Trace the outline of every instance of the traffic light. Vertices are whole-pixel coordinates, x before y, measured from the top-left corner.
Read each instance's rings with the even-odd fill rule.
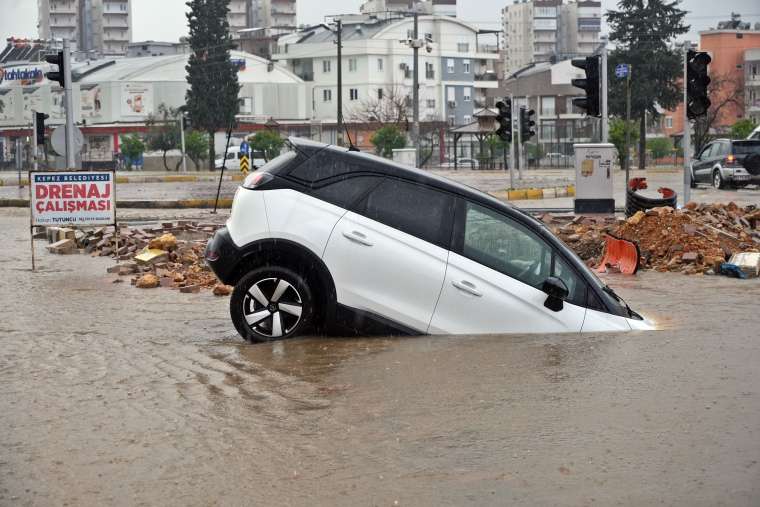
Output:
[[[37,145],[45,145],[45,120],[49,118],[49,115],[45,114],[46,113],[35,112],[36,140]]]
[[[192,126],[191,127],[191,123],[190,118],[183,114],[182,117],[182,126],[184,131],[190,131]]]
[[[498,111],[497,121],[499,125],[499,127],[496,132],[503,142],[512,143],[512,103],[510,99],[506,99],[495,104]]]
[[[588,116],[601,117],[600,68],[601,56],[591,56],[586,58],[572,59],[572,66],[585,70],[586,79],[572,79],[571,84],[575,87],[583,89],[586,94],[586,98],[577,98],[573,99],[573,105],[584,110]]]
[[[531,137],[535,136],[535,131],[532,129],[535,125],[535,121],[533,121],[533,117],[535,114],[535,110],[528,110],[524,107],[520,107],[520,130],[521,136],[520,141],[523,143],[527,142]]]
[[[58,82],[61,87],[65,88],[65,64],[63,51],[60,51],[55,54],[50,54],[45,56],[46,62],[58,66],[58,72],[47,72],[45,75],[48,80]]]
[[[711,105],[708,93],[708,86],[711,81],[708,75],[708,66],[711,61],[711,57],[705,52],[699,52],[692,50],[688,50],[686,67],[687,71],[686,81],[687,91],[687,115],[689,119],[694,120],[706,114]]]

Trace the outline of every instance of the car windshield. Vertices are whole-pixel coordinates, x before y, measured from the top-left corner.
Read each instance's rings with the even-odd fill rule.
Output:
[[[760,153],[760,140],[753,140],[749,141],[735,141],[733,144],[733,148],[734,154],[739,155],[745,155],[753,153]]]

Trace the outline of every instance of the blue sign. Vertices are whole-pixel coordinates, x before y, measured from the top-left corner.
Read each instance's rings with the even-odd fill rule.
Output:
[[[615,74],[617,78],[627,78],[630,72],[630,65],[626,64],[618,64],[615,69]]]
[[[250,154],[250,147],[248,143],[244,141],[243,141],[240,146],[240,151],[241,153]]]

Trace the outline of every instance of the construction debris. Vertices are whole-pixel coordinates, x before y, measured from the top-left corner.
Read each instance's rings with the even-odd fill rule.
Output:
[[[608,235],[636,242],[641,253],[641,268],[692,274],[719,274],[721,267],[734,254],[760,252],[760,211],[754,205],[741,208],[732,202],[726,205],[689,203],[680,211],[668,206],[637,212],[626,220],[611,218],[543,216],[542,220],[590,266],[596,267],[600,264],[604,246],[604,237]],[[752,269],[751,261],[746,272],[748,276]]]
[[[196,293],[203,289],[212,289],[215,295],[229,295],[232,289],[220,284],[215,276],[205,264],[204,256],[205,246],[212,235],[220,226],[216,224],[191,221],[165,222],[159,226],[140,228],[121,227],[118,239],[113,229],[101,228],[77,230],[53,227],[47,228],[45,237],[55,242],[47,247],[53,253],[86,253],[92,256],[108,256],[123,261],[107,269],[108,273],[132,277],[132,284],[140,288],[162,287],[176,289],[186,293]]]

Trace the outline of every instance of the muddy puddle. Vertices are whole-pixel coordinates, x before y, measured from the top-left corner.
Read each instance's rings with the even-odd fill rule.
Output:
[[[38,242],[39,273],[28,272],[28,218],[22,213],[2,211],[0,226],[7,240],[0,251],[0,309],[0,505],[652,505],[757,505],[760,500],[760,401],[759,282],[648,273],[634,279],[609,279],[633,307],[658,319],[662,331],[616,335],[432,337],[406,338],[306,338],[258,346],[241,343],[228,320],[226,298],[164,290],[140,291],[104,273],[111,261],[83,256],[51,257]]]

